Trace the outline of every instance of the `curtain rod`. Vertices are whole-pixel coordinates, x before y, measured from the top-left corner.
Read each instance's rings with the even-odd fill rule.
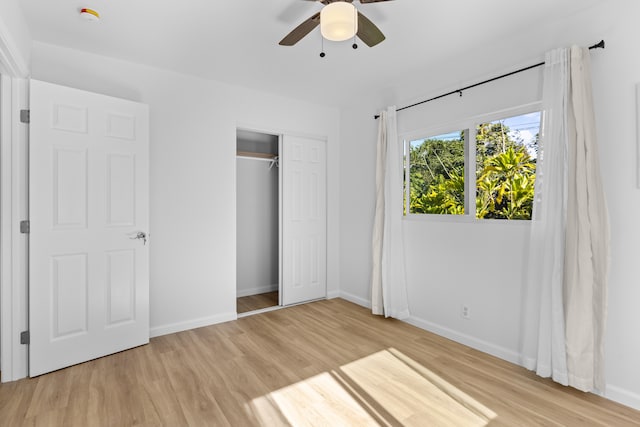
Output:
[[[510,76],[519,73],[544,65],[545,61],[522,68],[508,73],[485,80],[456,90],[451,91],[441,95],[422,101],[397,109],[396,112],[411,108],[419,105],[445,97],[450,95],[457,94],[461,96],[463,91]],[[601,41],[589,47],[588,49],[605,48],[605,41],[601,39]],[[380,115],[375,115],[373,119],[378,119]]]

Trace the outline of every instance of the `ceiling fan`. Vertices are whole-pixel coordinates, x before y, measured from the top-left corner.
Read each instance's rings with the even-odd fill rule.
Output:
[[[370,47],[374,46],[385,40],[385,36],[375,24],[358,11],[357,14],[357,31],[356,35],[366,44]],[[293,46],[313,30],[320,24],[321,16],[321,12],[318,12],[303,22],[280,41],[279,44],[283,46]],[[353,3],[353,0],[305,0],[308,1],[317,1],[323,4],[325,7],[330,4],[339,2],[348,3]],[[373,3],[392,0],[358,0],[363,4]]]

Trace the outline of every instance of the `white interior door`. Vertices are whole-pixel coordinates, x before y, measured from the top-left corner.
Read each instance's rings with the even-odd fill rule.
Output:
[[[285,135],[282,140],[281,154],[282,180],[282,304],[287,305],[326,297],[326,145],[325,141],[308,138]]]
[[[30,324],[29,375],[34,376],[147,343],[149,338],[148,286],[148,266],[149,244],[141,233],[148,233],[148,106],[141,104],[33,80],[30,87],[30,185],[29,314]]]

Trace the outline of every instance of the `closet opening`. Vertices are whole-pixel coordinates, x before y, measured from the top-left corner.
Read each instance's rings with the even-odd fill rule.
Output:
[[[237,147],[236,168],[237,255],[236,260],[237,311],[238,315],[256,311],[260,312],[280,305],[281,298],[280,291],[280,181],[279,154],[280,136],[248,130],[237,129],[236,138]]]

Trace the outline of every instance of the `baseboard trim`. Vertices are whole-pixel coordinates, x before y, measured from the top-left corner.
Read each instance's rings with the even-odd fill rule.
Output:
[[[520,354],[511,350],[477,338],[459,332],[439,325],[411,315],[405,322],[438,335],[483,352],[518,365],[520,365]]]
[[[523,361],[519,353],[483,340],[464,334],[414,316],[403,321],[419,328],[420,328],[483,352],[523,367],[530,369],[526,366],[523,366]],[[608,399],[629,407],[640,410],[640,395],[619,387],[608,385],[604,397]]]
[[[473,337],[436,324],[414,316],[408,318],[403,320],[405,322],[438,335],[452,340],[478,350],[516,364],[520,365],[520,354],[506,348]],[[350,293],[340,291],[340,297],[351,302],[367,308],[371,308],[371,302],[368,300]]]
[[[242,297],[277,291],[279,290],[279,284],[270,285],[252,288],[240,290],[238,290],[236,296],[238,297]]]
[[[368,300],[347,292],[340,291],[339,296],[341,298],[353,303],[367,308],[371,308],[371,302]]]
[[[605,397],[608,399],[629,407],[640,410],[640,395],[619,387],[611,385],[607,385],[606,390]]]
[[[338,298],[341,296],[341,292],[339,291],[331,291],[327,293],[326,299],[333,299]]]
[[[237,313],[226,313],[223,314],[180,322],[150,328],[150,338],[152,338],[193,329],[230,321],[237,320]]]

